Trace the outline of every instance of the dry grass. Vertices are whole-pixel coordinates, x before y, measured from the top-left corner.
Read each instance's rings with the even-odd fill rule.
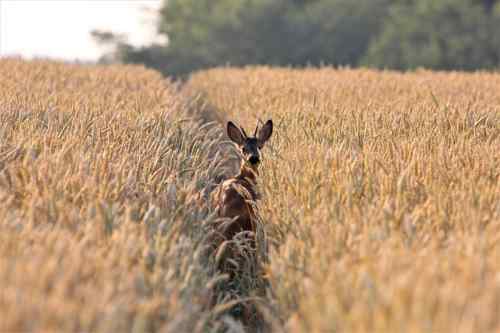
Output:
[[[261,304],[262,316],[255,317],[277,331],[304,332],[392,332],[493,332],[500,329],[500,184],[500,75],[420,72],[409,74],[360,70],[218,69],[195,74],[183,92],[153,71],[127,66],[97,67],[5,59],[0,61],[0,310],[0,331],[184,332],[243,331],[241,323],[225,314],[237,311],[240,304]],[[230,284],[214,272],[208,249],[216,221],[208,197],[215,183],[234,170],[223,144],[222,127],[206,120],[232,118],[249,127],[271,116],[276,124],[275,134],[264,151],[260,212],[273,245],[266,270],[272,287],[262,301],[242,302],[262,295],[266,284],[255,272],[259,267],[243,267],[241,276]],[[267,326],[256,322],[250,330]],[[201,93],[201,99],[192,100],[193,93]]]
[[[471,74],[419,72],[404,74],[363,70],[308,69],[304,70],[249,68],[245,69],[217,69],[195,74],[188,83],[189,90],[201,92],[210,105],[226,116],[248,126],[254,126],[256,119],[273,118],[277,126],[269,147],[261,178],[264,197],[260,210],[276,244],[267,269],[275,296],[268,299],[279,311],[281,321],[275,320],[275,328],[295,332],[492,332],[500,330],[500,223],[500,75],[484,73]]]
[[[190,106],[173,85],[154,72],[138,67],[117,66],[99,67],[61,64],[44,61],[25,62],[14,59],[2,59],[0,65],[0,234],[0,332],[28,331],[103,332],[148,332],[152,331],[181,332],[218,330],[230,324],[242,328],[219,314],[228,300],[219,294],[217,308],[210,306],[218,280],[207,260],[205,238],[210,232],[214,217],[206,200],[215,180],[226,172],[224,161],[215,153],[222,138],[219,126],[203,123],[189,116]]]

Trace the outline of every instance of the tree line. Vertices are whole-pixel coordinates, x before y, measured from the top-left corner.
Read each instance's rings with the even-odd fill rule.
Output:
[[[126,39],[110,32],[96,31],[92,34],[99,43],[113,45],[112,51],[100,60],[104,62],[142,63],[167,75],[181,77],[193,71],[210,67],[228,65],[240,66],[254,64],[285,66],[316,66],[323,65],[346,66],[364,66],[404,70],[421,67],[443,70],[497,69],[500,65],[500,7],[498,0],[216,0],[165,0],[159,12],[158,33],[166,37],[166,43],[137,48],[127,43]]]

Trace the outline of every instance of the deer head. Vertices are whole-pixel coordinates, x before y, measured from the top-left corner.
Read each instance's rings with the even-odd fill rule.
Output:
[[[258,124],[255,130],[253,136],[249,137],[246,133],[243,127],[237,127],[233,122],[229,121],[227,124],[227,136],[235,143],[236,143],[241,153],[243,160],[243,164],[248,165],[253,169],[257,167],[261,161],[261,155],[260,151],[264,145],[272,135],[273,127],[272,120],[268,120],[262,128],[258,129]]]

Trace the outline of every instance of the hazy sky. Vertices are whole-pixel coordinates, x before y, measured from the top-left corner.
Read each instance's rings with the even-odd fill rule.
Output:
[[[15,54],[27,57],[39,56],[66,59],[96,60],[103,51],[95,44],[90,36],[90,31],[96,29],[109,30],[119,33],[126,33],[129,37],[129,41],[136,45],[149,43],[156,38],[154,22],[156,17],[150,10],[159,8],[163,0],[0,0],[0,55],[11,55]]]

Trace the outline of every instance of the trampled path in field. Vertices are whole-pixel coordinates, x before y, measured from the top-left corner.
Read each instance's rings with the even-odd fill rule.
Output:
[[[239,257],[239,264],[231,270],[235,276],[222,280],[214,290],[213,298],[217,301],[212,305],[212,311],[225,321],[233,324],[228,326],[237,331],[260,332],[266,332],[271,330],[273,325],[280,328],[277,312],[273,307],[271,298],[273,294],[271,287],[265,276],[265,268],[268,258],[268,241],[265,228],[265,217],[257,212],[258,216],[256,238],[257,251],[245,250],[251,244],[242,237],[236,237],[241,240],[229,240],[227,248],[224,244],[213,250],[212,254],[216,259],[215,263],[216,267],[219,259],[223,254],[226,259],[235,260]],[[190,101],[190,113],[195,117],[200,117],[206,123],[224,130],[223,141],[217,148],[215,153],[224,156],[225,172],[219,177],[213,180],[217,185],[234,176],[239,172],[240,158],[235,151],[233,143],[229,142],[225,131],[227,120],[227,115],[217,109],[203,96],[203,92],[191,89],[187,83],[181,91],[185,98]],[[218,234],[224,226],[217,223],[212,226]],[[231,255],[236,255],[235,250],[241,252],[238,257],[232,258]],[[217,203],[211,200],[210,205],[214,208]],[[232,247],[234,249],[229,252],[228,247]],[[258,210],[258,205],[253,206]],[[242,257],[246,258],[241,262]],[[215,262],[211,261],[211,266]]]

